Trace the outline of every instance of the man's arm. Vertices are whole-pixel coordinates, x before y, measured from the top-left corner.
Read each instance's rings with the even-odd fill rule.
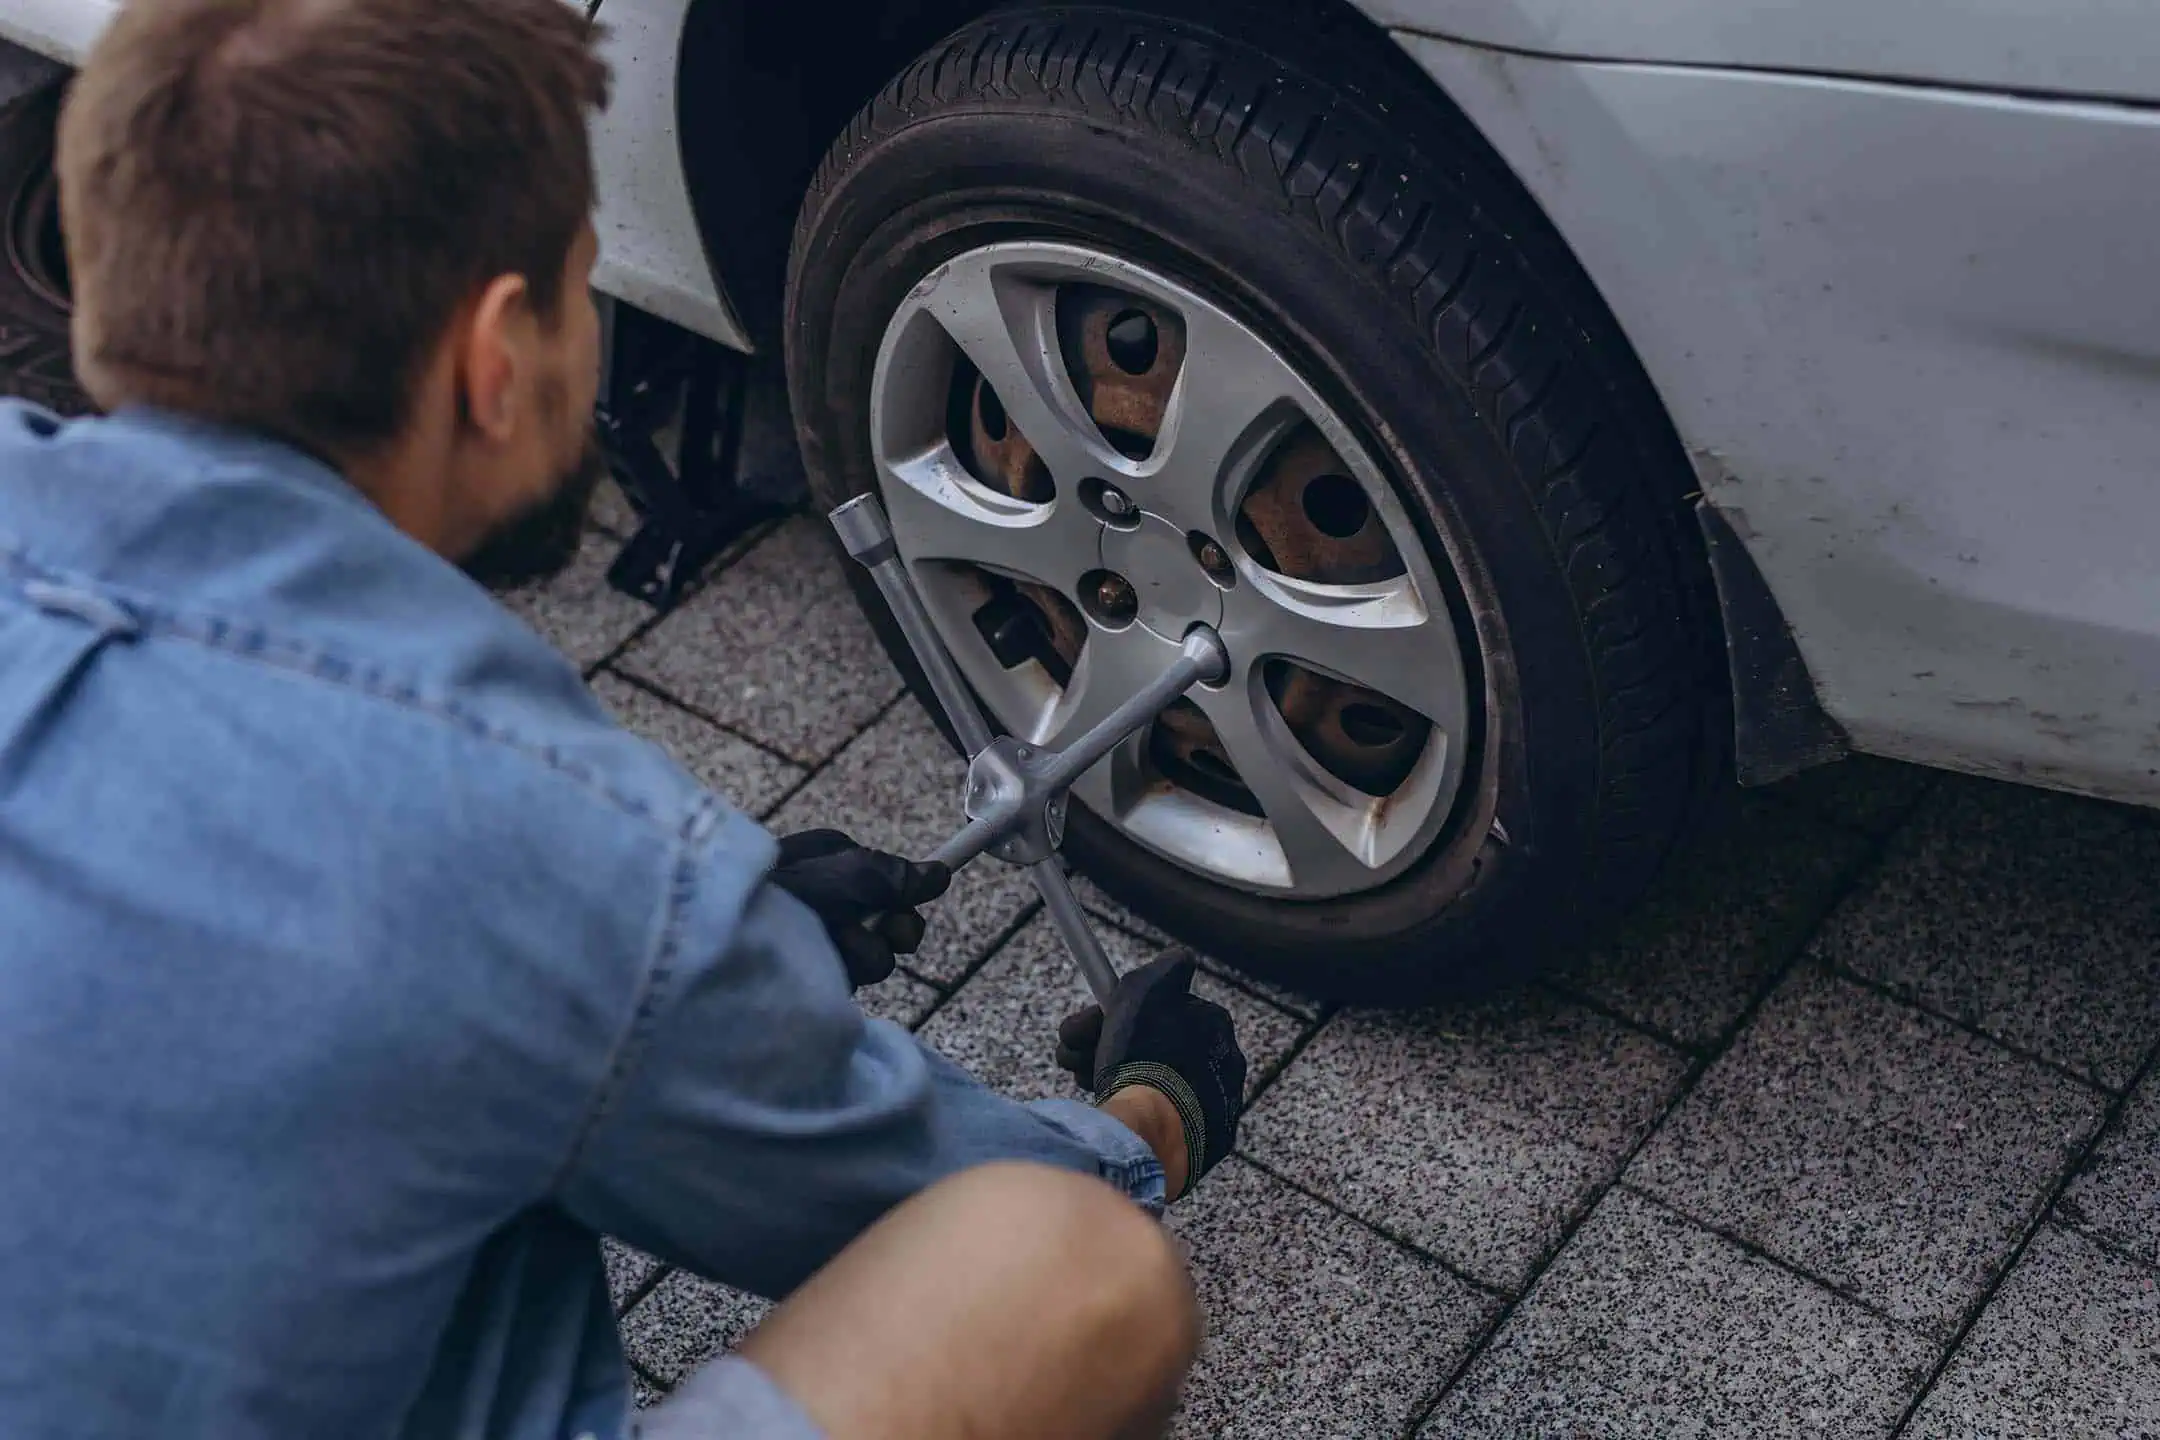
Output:
[[[1183,1137],[1145,1097],[1116,1097],[1110,1114],[1069,1100],[1020,1104],[995,1095],[896,1026],[868,1019],[854,1006],[841,960],[817,917],[762,877],[772,845],[755,827],[731,816],[712,836],[685,847],[638,1015],[555,1194],[557,1201],[588,1225],[718,1280],[768,1296],[789,1292],[894,1205],[951,1173],[995,1160],[1028,1160],[1103,1177],[1148,1205],[1162,1204],[1166,1175],[1154,1149],[1112,1116],[1122,1110],[1169,1150],[1182,1151]]]

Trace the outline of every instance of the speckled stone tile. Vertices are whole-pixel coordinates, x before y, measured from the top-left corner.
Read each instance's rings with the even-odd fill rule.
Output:
[[[1172,1435],[1260,1440],[1317,1436],[1368,1437],[1398,1434],[1463,1355],[1496,1308],[1494,1302],[1433,1264],[1233,1158],[1207,1176],[1193,1196],[1171,1210],[1168,1225],[1188,1251],[1209,1331]]]
[[[1109,895],[1086,876],[1074,875],[1074,888],[1084,907],[1097,919],[1144,941],[1157,952],[1177,942],[1169,934],[1146,921]],[[1322,1005],[1311,997],[1248,975],[1221,959],[1202,952],[1198,958],[1203,968],[1219,976],[1231,977],[1241,986],[1261,995],[1280,1007],[1310,1018],[1319,1014]]]
[[[1080,874],[1073,874],[1072,881],[1076,894],[1086,909],[1097,918],[1158,946],[1168,946],[1173,938],[1160,928],[1149,923],[1128,907],[1112,897],[1090,878]]]
[[[2127,811],[2020,787],[1961,780],[1938,787],[1897,841],[1872,889],[1845,904],[1817,938],[1813,950],[1829,962],[1889,986],[1919,1003],[2120,1090],[2160,1035],[2160,830],[2132,822]]]
[[[1856,756],[1812,769],[1763,790],[1767,793],[1822,817],[1877,837],[1895,830],[1922,797],[1941,777],[1937,771],[1869,756]]]
[[[2147,1075],[2098,1145],[2085,1172],[2075,1180],[2057,1209],[2061,1215],[2114,1245],[2160,1266],[2160,1070]]]
[[[910,856],[928,855],[965,821],[959,801],[967,763],[946,743],[918,704],[905,699],[837,755],[829,766],[779,811],[770,823],[779,834],[829,826],[845,831],[864,844]],[[1025,872],[992,860],[981,860],[960,873],[947,896],[931,906],[924,946],[909,962],[918,972],[940,981],[956,980],[1002,936],[1037,894]]]
[[[713,725],[706,720],[603,671],[593,680],[592,690],[623,725],[664,748],[701,783],[752,816],[760,815],[803,778],[804,771]]]
[[[1566,1224],[1614,1174],[1683,1080],[1688,1062],[1674,1050],[1606,1018],[1542,993],[1407,1016],[1352,1012],[1335,1017],[1255,1106],[1242,1127],[1241,1148],[1254,1159],[1497,1288],[1517,1290]]]
[[[2103,1097],[2086,1086],[1848,982],[1809,970],[1795,973],[1644,1149],[1627,1178],[1703,1222],[1745,1237],[1770,1253],[1905,1320],[1948,1333],[1999,1267],[2103,1114]]]
[[[800,763],[815,764],[839,748],[899,694],[900,682],[838,572],[838,552],[806,516],[787,522],[712,580],[697,596],[634,646],[619,663],[623,669]]]
[[[1970,1440],[1974,1437],[2151,1437],[2160,1434],[2160,1270],[2108,1252],[2082,1237],[2051,1225],[2042,1228],[1918,1411],[1907,1434],[1917,1440]]]
[[[1215,956],[1203,954],[1198,957],[1202,969],[1228,980],[1263,997],[1278,1007],[1309,1019],[1318,1019],[1324,1008],[1321,1002],[1308,995],[1256,978]]]
[[[1932,1343],[1741,1249],[1644,1199],[1618,1189],[1608,1194],[1459,1385],[1443,1399],[1423,1433],[1434,1440],[1535,1437],[1663,1440],[1673,1436],[1744,1435],[1756,1440],[1827,1436],[1887,1435],[1937,1353]]]
[[[611,478],[602,483],[595,492],[588,516],[588,523],[619,541],[626,541],[634,535],[640,526],[640,518],[619,484]]]
[[[1086,910],[1097,918],[1145,941],[1158,950],[1177,943],[1166,930],[1140,919],[1132,910],[1111,898],[1105,888],[1077,873],[1073,888]],[[1313,997],[1249,976],[1227,961],[1203,952],[1199,958],[1202,967],[1219,976],[1231,976],[1246,988],[1299,1015],[1315,1017],[1323,1008]]]
[[[1613,941],[1555,971],[1556,982],[1689,1045],[1709,1045],[1721,1039],[1782,973],[1863,861],[1868,842],[1836,826],[1760,797],[1742,797],[1724,821],[1673,862],[1643,907],[1627,919]]]
[[[620,1323],[626,1355],[663,1384],[671,1387],[707,1360],[736,1345],[762,1320],[770,1304],[753,1296],[703,1280],[685,1271],[675,1270],[623,1316]]]
[[[611,1238],[602,1238],[602,1251],[611,1297],[619,1313],[661,1267],[658,1260]]]
[[[939,992],[928,984],[904,973],[898,972],[879,984],[856,990],[855,997],[858,1005],[867,1014],[911,1029],[920,1024],[938,1002]]]
[[[1054,1063],[1056,1026],[1063,1019],[1090,999],[1068,953],[1047,920],[1037,916],[920,1030],[924,1040],[992,1087],[1021,1098],[1080,1097],[1072,1078]],[[1288,1051],[1309,1023],[1202,973],[1195,978],[1194,993],[1228,1009],[1255,1085]],[[1146,943],[1113,931],[1099,931],[1113,964],[1123,971],[1145,961],[1154,952]]]
[[[605,577],[621,543],[597,530],[588,530],[572,565],[544,584],[502,595],[501,601],[584,670],[605,658],[655,615],[649,607],[610,588]]]
[[[631,1378],[632,1401],[634,1408],[641,1410],[650,1408],[665,1398],[665,1392],[649,1382],[641,1375],[633,1370]]]

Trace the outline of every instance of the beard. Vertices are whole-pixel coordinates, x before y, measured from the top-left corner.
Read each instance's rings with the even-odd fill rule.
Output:
[[[576,558],[592,498],[611,467],[596,435],[588,433],[581,456],[562,476],[550,496],[500,523],[460,564],[462,572],[492,591],[500,592],[538,583],[561,573]]]

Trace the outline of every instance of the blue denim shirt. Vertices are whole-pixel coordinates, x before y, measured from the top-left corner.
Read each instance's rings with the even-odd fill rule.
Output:
[[[1131,1133],[1083,1104],[1002,1100],[851,1001],[841,966],[814,916],[766,882],[771,837],[606,716],[565,660],[458,571],[402,535],[327,468],[274,443],[147,411],[69,424],[11,402],[0,406],[0,1158],[0,1437],[564,1437],[623,1431],[628,1384],[595,1237],[603,1232],[715,1279],[770,1296],[787,1292],[893,1205],[946,1174],[995,1158],[1028,1158],[1106,1177],[1152,1205],[1163,1195],[1160,1167]]]

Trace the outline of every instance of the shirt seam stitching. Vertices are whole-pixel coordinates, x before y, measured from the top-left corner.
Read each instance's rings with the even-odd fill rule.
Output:
[[[647,803],[613,788],[586,767],[573,763],[549,746],[537,744],[452,700],[429,697],[391,678],[383,666],[348,659],[252,622],[237,621],[211,612],[190,613],[117,587],[36,564],[18,551],[0,550],[0,559],[15,575],[83,589],[111,600],[126,611],[141,633],[182,641],[238,661],[296,677],[432,721],[538,763],[625,814],[685,839],[700,830],[706,803],[694,804],[679,826],[669,827]],[[325,664],[343,668],[343,674],[328,673]]]
[[[593,1134],[612,1113],[630,1075],[643,1054],[660,1007],[671,993],[686,915],[696,888],[696,849],[686,838],[679,848],[668,889],[663,920],[652,953],[640,979],[636,1008],[611,1054],[608,1069],[600,1081],[566,1153],[545,1193],[560,1196],[581,1164]]]

